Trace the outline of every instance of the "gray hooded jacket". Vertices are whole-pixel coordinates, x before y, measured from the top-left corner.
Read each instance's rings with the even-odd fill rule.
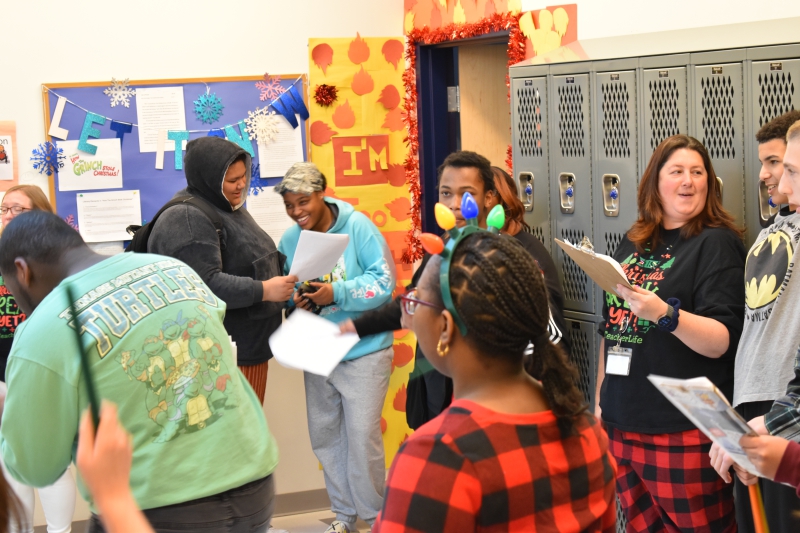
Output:
[[[273,357],[267,340],[281,323],[282,303],[262,302],[263,288],[261,281],[282,275],[284,257],[277,250],[274,242],[259,226],[243,206],[250,184],[251,159],[248,153],[230,141],[217,137],[205,137],[190,141],[187,145],[184,162],[188,187],[176,193],[175,197],[190,195],[199,197],[207,201],[217,209],[223,221],[224,251],[220,247],[220,242],[213,224],[200,210],[189,205],[173,206],[162,213],[156,222],[148,241],[148,252],[173,257],[186,263],[196,271],[214,293],[228,305],[224,324],[237,346],[239,364],[246,365],[260,364]],[[231,206],[221,190],[227,168],[244,153],[247,172],[247,184],[240,205]]]

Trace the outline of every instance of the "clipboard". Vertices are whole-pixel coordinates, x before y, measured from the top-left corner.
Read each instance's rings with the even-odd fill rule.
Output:
[[[624,273],[619,263],[611,257],[603,254],[597,254],[593,250],[589,249],[580,248],[565,242],[558,239],[554,239],[560,248],[603,290],[612,294],[617,294],[615,285],[619,284],[631,289],[633,288]]]

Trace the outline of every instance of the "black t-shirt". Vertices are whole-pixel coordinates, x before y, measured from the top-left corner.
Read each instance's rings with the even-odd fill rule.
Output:
[[[5,382],[5,372],[8,358],[16,329],[26,317],[25,313],[17,306],[14,296],[9,292],[3,281],[2,277],[0,277],[0,381]]]
[[[729,347],[720,359],[708,358],[693,351],[671,333],[659,330],[655,324],[632,315],[627,304],[619,297],[605,292],[604,321],[598,329],[605,339],[605,359],[610,348],[620,342],[621,347],[633,349],[629,376],[606,375],[601,391],[600,405],[604,422],[611,427],[622,430],[653,434],[679,432],[694,428],[693,424],[668,401],[646,378],[651,374],[682,379],[706,376],[728,397],[732,398],[735,355],[744,320],[744,275],[745,249],[740,239],[730,229],[706,228],[698,236],[685,240],[680,237],[680,230],[662,230],[663,241],[655,250],[638,253],[630,240],[624,238],[613,256],[622,266],[630,281],[657,293],[663,300],[679,298],[681,310],[720,321],[729,331]]]

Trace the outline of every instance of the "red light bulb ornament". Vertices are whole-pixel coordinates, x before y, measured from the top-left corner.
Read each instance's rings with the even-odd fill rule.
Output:
[[[442,240],[439,236],[433,234],[427,233],[422,233],[419,237],[422,245],[426,252],[432,255],[436,255],[441,253],[444,249],[444,244]]]

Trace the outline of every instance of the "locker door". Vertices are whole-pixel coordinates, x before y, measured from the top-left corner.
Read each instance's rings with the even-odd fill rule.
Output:
[[[571,352],[570,356],[571,360],[579,370],[578,388],[583,392],[585,400],[589,405],[590,412],[594,413],[597,371],[597,360],[599,347],[598,343],[599,337],[596,332],[597,326],[594,322],[590,322],[567,319],[567,327],[570,337]]]
[[[742,66],[741,62],[721,65],[695,66],[695,128],[697,138],[704,144],[710,155],[714,169],[722,184],[722,204],[734,217],[738,225],[744,225],[744,184],[743,177],[744,161],[743,138],[743,99]]]
[[[590,94],[588,73],[565,76],[554,76],[551,103],[552,115],[557,124],[554,129],[555,137],[550,147],[551,161],[551,209],[555,232],[554,237],[574,243],[579,243],[585,235],[594,242],[592,226],[591,146],[590,135]],[[595,297],[591,280],[560,248],[554,258],[560,275],[565,297],[565,309],[590,313],[595,311]]]
[[[552,245],[550,226],[547,137],[547,79],[544,77],[512,79],[512,112],[514,177],[525,209],[525,219],[534,235],[551,251]]]
[[[755,143],[753,136],[764,125],[777,116],[794,109],[800,109],[800,95],[797,90],[797,85],[800,80],[800,59],[789,60],[753,62],[751,68],[751,101],[748,106],[752,121],[754,131],[745,139],[745,143]],[[747,164],[745,189],[749,242],[754,241],[760,229],[767,226],[768,220],[779,210],[769,205],[766,190],[758,179],[760,165],[755,150],[754,158]]]
[[[595,162],[593,169],[595,251],[611,255],[637,218],[638,152],[637,89],[635,70],[615,73],[598,73],[594,84],[596,137]],[[602,290],[597,288],[597,308],[594,313],[600,316],[602,309]]]
[[[654,69],[643,70],[644,119],[643,156],[639,170],[640,174],[644,171],[654,150],[664,139],[677,134],[688,134],[687,81],[687,74],[685,67]]]

